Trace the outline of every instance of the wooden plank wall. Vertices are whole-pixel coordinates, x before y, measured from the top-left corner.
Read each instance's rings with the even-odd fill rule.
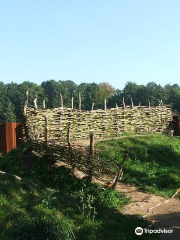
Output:
[[[4,154],[7,153],[18,146],[18,145],[22,143],[23,136],[22,123],[16,122],[12,123],[0,123],[0,152]]]

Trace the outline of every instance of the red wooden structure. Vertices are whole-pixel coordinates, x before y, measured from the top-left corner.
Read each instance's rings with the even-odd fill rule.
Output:
[[[0,152],[4,154],[4,153],[8,153],[11,150],[15,148],[20,144],[22,143],[23,134],[22,127],[22,123],[16,122],[18,123],[0,123]]]

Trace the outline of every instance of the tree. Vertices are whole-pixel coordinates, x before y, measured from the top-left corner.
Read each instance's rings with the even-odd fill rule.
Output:
[[[166,86],[165,84],[164,91],[164,102],[167,104],[172,104],[173,110],[176,112],[180,112],[180,88],[178,84],[174,84],[174,85],[167,84]]]
[[[168,84],[163,87],[153,82],[148,83],[146,86],[137,84],[133,82],[127,82],[123,90],[117,89],[116,90],[109,84],[103,82],[99,84],[93,83],[82,83],[78,86],[71,80],[62,81],[48,80],[39,85],[31,82],[26,81],[21,84],[13,83],[13,82],[6,84],[0,81],[0,122],[23,121],[22,111],[22,107],[24,104],[26,91],[29,90],[29,106],[33,106],[33,102],[34,98],[37,98],[38,107],[42,108],[43,99],[45,99],[47,108],[60,107],[60,92],[63,96],[64,104],[65,107],[71,107],[71,98],[74,97],[74,107],[78,110],[78,93],[81,93],[82,102],[81,105],[83,110],[89,110],[92,108],[92,104],[94,101],[94,109],[104,108],[104,98],[107,98],[108,107],[115,107],[116,103],[120,106],[122,106],[122,98],[125,97],[125,103],[129,105],[131,104],[131,97],[132,97],[134,105],[138,105],[140,100],[142,105],[148,105],[150,100],[150,105],[158,105],[161,100],[166,104],[172,104],[173,110],[180,113],[180,86],[177,84],[172,85]]]
[[[145,103],[148,104],[149,101],[151,105],[155,106],[159,105],[159,104],[163,97],[163,88],[159,85],[155,84],[157,83],[151,82],[146,85],[145,93],[145,97],[146,101]]]
[[[3,115],[5,111],[5,106],[6,100],[7,90],[6,85],[2,82],[0,82],[0,122],[4,122],[5,120],[3,116]]]
[[[122,97],[124,97],[126,104],[129,105],[131,104],[131,98],[133,99],[133,103],[136,105],[138,105],[140,100],[138,98],[138,94],[137,94],[139,89],[139,85],[138,85],[134,82],[127,82],[124,89],[123,88],[122,94],[123,92]]]
[[[103,97],[109,99],[112,95],[113,97],[113,95],[115,92],[115,88],[113,86],[106,82],[101,82],[103,83],[99,83],[99,86],[101,90]]]
[[[49,81],[42,82],[41,87],[43,88],[45,95],[47,99],[47,107],[50,108],[58,107],[60,102],[59,97],[60,92],[59,91],[59,84],[54,80],[47,80]]]
[[[61,106],[60,105],[60,92],[63,96],[64,104],[64,106],[69,107],[71,107],[71,99],[75,94],[75,92],[77,88],[77,86],[73,81],[69,80],[63,81],[61,80],[57,81],[53,80],[49,80],[42,83],[41,86],[43,88],[47,101],[47,107],[52,108]]]
[[[58,88],[59,90],[59,94],[61,93],[63,96],[64,106],[67,107],[71,107],[71,103],[72,97],[76,96],[75,95],[76,89],[77,91],[77,86],[73,81],[69,80],[63,81],[59,80],[58,82],[59,86]]]
[[[2,118],[3,122],[16,122],[17,120],[15,112],[15,110],[14,106],[8,97],[7,96],[6,101],[4,107],[4,112],[2,114]]]
[[[122,91],[120,89],[116,89],[113,95],[109,98],[108,102],[108,106],[112,108],[116,107],[116,103],[119,107],[122,106],[122,99],[123,95],[122,97]]]
[[[94,83],[84,83],[80,84],[77,90],[77,93],[80,92],[82,97],[82,109],[85,110],[91,110],[92,106],[93,101],[94,103],[94,107],[95,109],[99,108],[103,108],[104,104],[103,106],[104,100],[103,93],[98,84]]]
[[[10,109],[8,111],[12,110],[13,112],[12,114],[8,113],[10,117],[11,114],[11,119],[14,119],[13,115],[15,114],[16,117],[15,117],[17,121],[21,121],[22,119],[22,108],[23,102],[21,101],[22,95],[22,94],[19,89],[19,85],[16,83],[10,82],[12,83],[10,83],[6,85],[7,89],[7,101],[10,100],[10,102],[8,102],[8,107],[6,108]],[[8,119],[10,119],[9,117]]]

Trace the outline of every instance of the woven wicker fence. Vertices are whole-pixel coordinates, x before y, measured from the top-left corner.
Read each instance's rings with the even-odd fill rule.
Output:
[[[89,132],[93,130],[95,139],[115,136],[119,136],[126,132],[131,134],[160,133],[167,132],[171,130],[170,124],[172,120],[172,112],[170,106],[161,105],[156,107],[136,106],[132,106],[120,107],[103,110],[97,110],[87,111],[75,110],[71,108],[63,108],[63,107],[45,110],[26,107],[25,112],[25,123],[28,136],[30,139],[47,140],[45,141],[52,140],[66,141],[68,131],[70,135],[71,140],[89,139]]]

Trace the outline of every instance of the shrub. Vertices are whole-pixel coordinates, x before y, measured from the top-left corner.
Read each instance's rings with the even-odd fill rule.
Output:
[[[107,189],[100,189],[102,190],[98,192],[97,199],[103,206],[110,207],[119,207],[117,206],[122,207],[124,205],[129,203],[130,201],[127,197],[119,192],[116,191],[111,189],[105,188]]]

